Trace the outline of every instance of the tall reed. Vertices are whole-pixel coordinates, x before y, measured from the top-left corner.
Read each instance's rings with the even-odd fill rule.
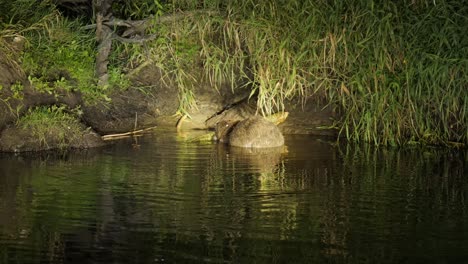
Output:
[[[266,1],[233,0],[227,3],[211,0],[209,6],[217,8],[218,14],[194,19],[190,22],[193,26],[187,38],[195,38],[200,49],[199,54],[208,78],[214,84],[230,79],[234,89],[238,78],[249,78],[253,93],[258,93],[258,108],[265,114],[285,110],[284,100],[291,98],[306,98],[313,94],[325,96],[330,104],[341,112],[341,118],[335,122],[340,135],[354,141],[363,141],[378,145],[397,145],[417,143],[440,144],[466,144],[468,139],[468,86],[468,38],[464,31],[468,21],[468,7],[460,1],[405,1],[391,2],[350,0],[340,1]],[[187,1],[174,1],[173,8],[183,9]]]
[[[132,17],[140,18],[149,13],[155,13],[154,27],[148,29],[148,33],[157,33],[159,37],[143,46],[116,46],[116,51],[126,50],[132,62],[150,59],[166,70],[168,81],[175,82],[179,88],[181,113],[187,113],[190,108],[196,107],[193,91],[201,79],[208,80],[215,90],[221,83],[229,82],[234,91],[241,82],[251,88],[251,95],[256,94],[259,111],[265,115],[286,110],[285,101],[292,98],[307,99],[312,95],[324,97],[342,115],[334,124],[340,135],[354,141],[383,145],[426,144],[466,145],[468,141],[468,37],[466,33],[468,22],[468,7],[463,1],[447,0],[434,1],[416,0],[387,1],[337,0],[292,0],[288,1],[254,0],[210,0],[200,1],[178,0],[167,1],[139,0],[135,12],[123,5],[119,6]],[[50,67],[67,68],[83,85],[80,89],[89,89],[92,74],[93,32],[77,32],[76,36],[71,35],[70,28],[79,28],[79,22],[66,21],[54,9],[49,16],[33,16],[31,7],[23,8],[14,7],[20,1],[13,1],[8,5],[12,10],[3,20],[17,25],[15,32],[27,36],[31,31],[32,51],[23,55],[23,66],[31,75],[47,75],[34,58],[39,57]],[[157,17],[162,14],[181,14],[186,15],[167,23],[159,23]],[[121,67],[117,61],[122,58],[113,56],[110,67]],[[51,1],[45,1],[40,10],[49,10]],[[192,70],[202,65],[204,72],[202,76]],[[11,28],[0,28],[4,32],[11,32]],[[116,69],[116,77],[122,71]],[[21,1],[27,5],[32,1]]]

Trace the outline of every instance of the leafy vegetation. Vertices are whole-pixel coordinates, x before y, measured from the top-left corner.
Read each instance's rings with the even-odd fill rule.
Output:
[[[38,142],[47,149],[49,145],[58,146],[59,149],[64,149],[69,147],[70,142],[78,140],[82,133],[83,127],[75,116],[66,112],[64,107],[51,106],[53,107],[39,107],[31,110],[25,115],[18,120],[18,127],[31,132],[33,136],[37,138]]]
[[[459,1],[444,1],[437,3],[422,1],[381,2],[371,1],[248,1],[230,1],[215,14],[178,21],[177,28],[189,28],[181,36],[172,32],[169,45],[176,47],[179,39],[195,39],[200,47],[199,52],[207,77],[214,85],[228,79],[235,86],[240,78],[248,78],[253,94],[258,92],[258,107],[265,114],[285,110],[284,100],[295,97],[304,98],[314,94],[323,96],[342,113],[342,118],[335,123],[340,135],[357,142],[364,141],[379,145],[396,145],[422,143],[433,144],[449,144],[466,143],[468,138],[467,90],[468,38],[463,32],[468,20],[468,7]],[[172,61],[180,60],[179,53],[172,53]],[[211,1],[213,6],[222,6],[220,2]]]
[[[23,1],[13,9],[10,19],[12,23],[2,25],[3,29],[0,35],[4,38],[10,35],[20,35],[26,39],[26,44],[21,59],[22,67],[26,73],[36,89],[52,93],[59,89],[70,90],[74,89],[82,92],[88,100],[106,99],[109,91],[97,88],[94,76],[95,44],[94,31],[84,28],[85,23],[91,23],[81,18],[75,19],[69,19],[61,14],[50,1],[43,1],[38,10],[40,15],[31,16],[29,12],[33,7],[28,6],[35,1]],[[110,87],[128,88],[129,83],[119,68],[113,67],[110,71]]]
[[[166,74],[166,80],[177,85],[180,97],[179,113],[186,113],[195,106],[194,89],[199,81],[208,80],[215,89],[222,83],[229,82],[234,90],[243,82],[258,97],[258,110],[265,115],[285,110],[285,100],[293,98],[306,99],[313,95],[324,98],[342,115],[334,126],[342,137],[358,142],[369,142],[376,145],[433,144],[457,145],[468,143],[468,73],[468,37],[465,33],[465,27],[468,23],[468,7],[461,1],[405,1],[390,2],[346,0],[342,1],[269,1],[265,0],[205,1],[176,0],[172,1],[141,0],[137,1],[114,1],[115,14],[137,19],[152,16],[152,27],[146,28],[146,34],[158,33],[157,39],[143,44],[117,44],[110,59],[111,86],[129,87],[123,70],[149,61],[161,67]],[[78,89],[91,98],[107,98],[103,90],[96,87],[94,77],[95,42],[93,30],[83,30],[83,18],[67,19],[47,0],[37,8],[43,14],[31,13],[33,1],[21,1],[23,8],[15,7],[16,1],[11,1],[11,12],[2,20],[3,34],[14,32],[27,38],[27,46],[22,59],[23,67],[34,82],[48,85],[36,85],[52,92],[57,88]],[[159,22],[159,17],[174,16],[170,23]],[[195,70],[203,66],[203,76],[198,76]]]

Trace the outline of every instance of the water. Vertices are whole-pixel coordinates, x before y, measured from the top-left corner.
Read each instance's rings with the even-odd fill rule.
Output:
[[[63,154],[24,155],[20,156],[0,155],[0,263],[468,263],[468,164],[466,152],[435,149],[393,150],[378,150],[368,147],[337,146],[329,142],[308,136],[286,136],[287,151],[252,153],[211,143],[185,143],[183,138],[172,133],[159,132],[138,139],[138,148],[133,139],[124,140],[103,149]]]

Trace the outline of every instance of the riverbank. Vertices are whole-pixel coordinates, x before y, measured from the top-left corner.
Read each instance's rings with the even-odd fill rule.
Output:
[[[99,85],[94,72],[96,41],[92,25],[93,19],[84,13],[69,14],[58,6],[44,4],[38,9],[42,15],[29,16],[27,7],[20,9],[13,6],[10,24],[2,24],[0,58],[0,151],[15,151],[98,146],[102,135],[125,132],[152,126],[185,129],[211,129],[214,121],[223,118],[241,118],[253,114],[269,115],[285,111],[290,115],[280,127],[284,133],[326,134],[356,142],[398,146],[420,144],[464,147],[468,140],[468,95],[466,70],[468,61],[467,38],[462,28],[468,18],[468,9],[457,2],[434,5],[415,1],[397,3],[361,3],[336,1],[312,4],[294,0],[282,7],[262,1],[252,6],[247,0],[223,5],[200,8],[177,2],[172,6],[163,6],[156,17],[150,8],[138,14],[139,19],[149,16],[144,28],[132,37],[139,39],[147,37],[148,41],[129,43],[114,41],[108,63],[108,85]],[[70,135],[77,135],[80,143],[91,137],[89,144],[74,144]],[[114,10],[114,17],[128,15],[130,10]],[[32,140],[24,140],[26,148],[17,143],[29,136]]]
[[[10,88],[0,91],[1,97],[4,103],[0,108],[2,114],[0,140],[0,152],[19,152],[55,149],[82,148],[99,147],[105,144],[101,137],[110,134],[128,132],[155,126],[181,132],[194,129],[212,131],[216,121],[223,118],[242,119],[256,114],[256,104],[255,97],[251,98],[247,95],[240,97],[227,86],[214,93],[208,84],[193,90],[197,105],[189,109],[184,116],[177,113],[179,102],[178,94],[172,91],[178,88],[163,81],[161,70],[155,66],[148,64],[144,68],[140,68],[137,74],[132,74],[130,87],[126,89],[117,89],[108,94],[108,99],[87,102],[79,91],[62,91],[62,96],[52,95],[36,90],[20,71],[7,75],[8,71],[3,71],[2,80],[25,84],[20,97],[16,99]],[[285,134],[296,134],[336,135],[336,131],[320,128],[332,125],[333,111],[325,107],[325,102],[318,104],[305,104],[305,108],[298,102],[290,101],[289,105],[290,117],[283,122],[280,127]],[[143,90],[135,87],[147,87]],[[11,111],[18,108],[17,112]]]

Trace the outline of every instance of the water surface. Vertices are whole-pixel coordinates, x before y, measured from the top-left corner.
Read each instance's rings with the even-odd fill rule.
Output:
[[[173,133],[158,131],[142,138],[123,140],[102,149],[61,154],[23,155],[0,155],[0,263],[468,263],[468,193],[467,156],[465,152],[434,149],[388,150],[338,145],[333,142],[308,136],[286,136],[287,151],[252,152],[207,142],[186,143],[184,138]]]

